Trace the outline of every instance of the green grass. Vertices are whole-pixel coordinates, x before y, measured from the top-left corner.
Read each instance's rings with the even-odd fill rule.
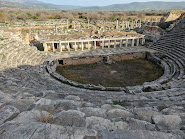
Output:
[[[58,66],[57,69],[57,73],[61,74],[62,75],[66,78],[80,83],[87,84],[101,85],[107,87],[122,87],[140,85],[144,83],[145,82],[149,82],[155,80],[160,77],[163,73],[163,69],[157,65],[151,62],[144,59],[133,59],[135,60],[131,60],[119,61],[113,64],[109,65],[101,63],[87,64],[76,65],[62,66]],[[146,88],[145,92],[149,92],[150,88]]]
[[[120,101],[113,101],[114,106],[115,105],[119,105],[124,107],[127,106],[131,106],[131,104],[125,101],[126,100],[122,101],[118,100]]]
[[[70,80],[72,80],[83,84],[87,84],[89,83],[85,81],[84,78],[85,77],[83,77],[78,74],[71,74],[64,70],[58,67],[57,66],[57,71],[55,71],[59,74],[63,73],[62,74],[62,75]]]
[[[0,38],[1,41],[5,40],[3,39],[5,38]]]
[[[168,106],[162,105],[161,106],[157,106],[157,108],[160,112],[161,111],[166,108],[168,108]]]

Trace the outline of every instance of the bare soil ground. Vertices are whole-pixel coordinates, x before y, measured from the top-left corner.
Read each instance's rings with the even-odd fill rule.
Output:
[[[144,59],[136,59],[134,60],[129,60],[117,62],[114,64],[109,65],[102,63],[97,63],[85,65],[74,65],[62,67],[62,66],[57,67],[57,72],[64,76],[65,77],[71,80],[85,84],[89,84],[100,85],[107,87],[122,87],[140,85],[146,82],[152,81],[162,76],[163,72],[162,68],[157,65],[156,65],[151,62]]]

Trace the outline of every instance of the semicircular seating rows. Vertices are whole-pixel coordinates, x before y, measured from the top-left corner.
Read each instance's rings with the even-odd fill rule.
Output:
[[[173,87],[178,87],[178,86],[183,84],[185,80],[184,81],[185,77],[185,19],[181,19],[181,21],[170,31],[163,36],[162,36],[160,40],[157,41],[154,45],[150,46],[150,48],[156,50],[157,52],[155,55],[160,58],[160,59],[166,63],[168,69],[168,75],[167,75],[170,79],[168,83],[167,81],[167,84]]]
[[[35,68],[33,69],[28,69],[31,70],[40,72],[44,72],[44,68],[43,64],[45,61],[49,61],[49,57],[50,58],[46,53],[39,51],[38,51],[36,47],[30,47],[29,45],[25,45],[22,41],[17,41],[17,39],[13,39],[16,37],[14,35],[14,37],[7,39],[4,40],[0,42],[0,61],[1,67],[0,65],[0,70],[5,70],[11,68],[26,68],[26,66],[32,66]]]
[[[151,48],[160,51],[155,55],[163,60],[166,66],[165,76],[171,80],[163,84],[171,84],[175,88],[158,91],[154,91],[130,94],[125,91],[113,92],[115,91],[100,91],[77,88],[60,82],[54,79],[45,71],[46,61],[52,61],[52,57],[44,53],[39,51],[34,47],[27,46],[22,41],[18,41],[13,37],[0,42],[0,138],[5,139],[41,138],[42,139],[46,138],[50,139],[57,138],[72,138],[81,139],[94,138],[98,139],[103,138],[107,139],[111,138],[140,139],[154,139],[158,138],[163,139],[181,139],[185,137],[184,131],[185,123],[185,90],[181,85],[177,89],[174,84],[183,85],[184,67],[184,43],[184,26],[184,19],[174,29],[164,36]]]

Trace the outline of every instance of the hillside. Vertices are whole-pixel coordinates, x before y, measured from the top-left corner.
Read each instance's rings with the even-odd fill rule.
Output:
[[[137,2],[126,4],[117,4],[106,6],[99,6],[87,7],[83,7],[67,5],[56,5],[48,3],[41,2],[36,0],[0,0],[0,8],[12,8],[27,9],[44,10],[42,9],[51,10],[67,10],[86,11],[133,11],[152,10],[172,10],[176,9],[177,10],[181,10],[185,9],[185,2],[161,2],[157,1],[149,2]]]
[[[56,5],[48,3],[41,2],[36,0],[0,0],[0,8],[11,8],[26,9],[42,10],[44,9],[49,10],[74,10],[82,7],[67,5]]]
[[[137,2],[126,4],[117,4],[108,6],[98,7],[87,7],[79,9],[82,10],[87,11],[85,10],[92,11],[100,11],[98,10],[105,11],[134,11],[151,10],[168,10],[181,9],[185,9],[185,2],[160,2],[154,1],[152,2]]]

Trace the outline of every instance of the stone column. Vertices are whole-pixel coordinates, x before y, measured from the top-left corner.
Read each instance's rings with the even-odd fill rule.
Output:
[[[114,40],[114,48],[116,48],[116,40]]]
[[[128,30],[130,30],[130,25],[129,27],[130,22],[128,20]]]
[[[75,51],[77,51],[77,45],[75,41]]]
[[[84,50],[84,46],[82,41],[81,43],[81,47],[82,51]]]
[[[47,43],[44,42],[43,44],[44,52],[48,52],[48,48]]]
[[[104,40],[102,40],[102,49],[104,49]]]
[[[128,39],[126,39],[125,45],[126,49],[128,45]]]
[[[68,41],[67,48],[69,52],[70,50],[70,46]]]
[[[139,28],[141,28],[141,20],[140,18]]]
[[[60,52],[62,52],[62,48],[61,41],[59,41],[59,46]]]
[[[138,20],[136,20],[136,27],[138,27],[138,23],[137,25]]]
[[[133,29],[134,28],[133,21],[132,21],[131,25],[131,29]]]
[[[137,46],[139,46],[139,37],[137,40]]]
[[[108,40],[108,48],[110,48],[110,40]]]
[[[145,43],[145,38],[142,38],[142,45],[146,44]]]
[[[52,43],[53,52],[55,52],[55,50],[54,43]]]
[[[90,50],[90,42],[88,40],[88,50]]]
[[[94,49],[96,49],[96,41],[94,41]]]
[[[134,46],[135,39],[132,39],[132,42],[131,47],[135,47]]]
[[[158,20],[156,17],[156,22],[157,24]]]
[[[119,23],[117,19],[116,24],[116,29],[120,28],[118,27],[119,25],[118,26]]]
[[[120,49],[122,46],[122,40],[120,40]]]
[[[124,25],[124,21],[122,21],[122,30],[124,27],[123,28]]]
[[[104,25],[103,27],[103,32],[105,32]]]

